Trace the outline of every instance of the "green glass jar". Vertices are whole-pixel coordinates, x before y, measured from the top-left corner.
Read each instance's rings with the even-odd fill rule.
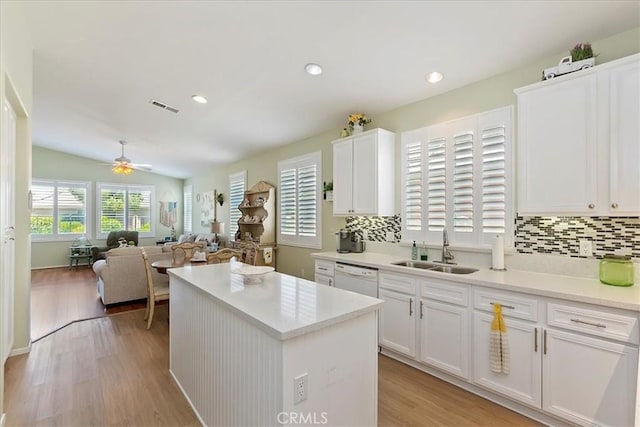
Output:
[[[599,278],[602,283],[617,286],[632,286],[634,281],[634,267],[630,256],[605,255],[599,265]]]

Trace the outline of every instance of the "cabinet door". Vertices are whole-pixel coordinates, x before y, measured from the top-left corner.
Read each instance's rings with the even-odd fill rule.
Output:
[[[361,215],[369,214],[373,215],[377,215],[377,170],[378,166],[377,157],[377,133],[359,136],[354,138],[353,143],[353,213]]]
[[[349,139],[333,144],[333,173],[334,187],[333,211],[334,215],[345,215],[352,214],[352,210],[353,188],[352,183],[353,143],[353,139]]]
[[[519,214],[593,214],[598,207],[596,201],[596,74],[556,82],[518,94],[518,147],[517,151],[518,169],[518,203],[517,210]]]
[[[544,400],[543,409],[578,424],[622,426],[634,426],[634,415],[638,358],[638,350],[632,347],[570,333],[547,329],[544,346],[543,368]]]
[[[609,209],[611,215],[637,215],[640,210],[640,110],[640,64],[637,60],[630,63],[610,70],[609,79],[610,109],[609,119],[610,163],[610,188]]]
[[[536,407],[541,407],[541,355],[540,341],[541,329],[531,324],[505,317],[510,353],[510,374],[492,372],[490,366],[490,358],[489,347],[491,323],[494,316],[476,311],[474,315],[473,352],[473,381],[477,384],[514,399]]]
[[[468,313],[467,308],[450,305],[422,299],[419,306],[420,324],[420,340],[421,350],[420,357],[423,362],[462,378],[468,379],[468,344],[469,340],[468,327]]]
[[[411,357],[415,357],[415,316],[415,305],[416,301],[414,297],[389,290],[379,289],[379,298],[385,301],[380,311],[379,320],[379,345],[383,346]]]

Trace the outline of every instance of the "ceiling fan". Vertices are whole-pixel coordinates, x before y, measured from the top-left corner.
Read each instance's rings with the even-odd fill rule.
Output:
[[[112,171],[117,174],[122,174],[127,175],[132,173],[134,169],[146,171],[152,171],[152,165],[148,164],[142,164],[132,163],[131,160],[126,157],[124,153],[125,145],[128,143],[122,139],[118,142],[121,144],[122,148],[121,156],[114,159],[114,163],[112,165]]]

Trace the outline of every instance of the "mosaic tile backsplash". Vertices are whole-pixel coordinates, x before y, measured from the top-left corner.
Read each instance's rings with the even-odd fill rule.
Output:
[[[530,254],[559,254],[574,257],[579,257],[579,240],[589,240],[593,242],[593,250],[595,258],[601,258],[606,254],[629,255],[635,258],[640,258],[640,217],[517,217],[515,221],[515,244],[517,253]],[[389,230],[394,233],[394,244],[401,241],[401,219],[399,215],[385,217],[375,217],[353,216],[346,217],[345,228],[350,231],[355,231],[357,236],[364,239],[363,230],[367,229],[369,241],[386,242],[386,234]]]
[[[517,252],[528,254],[561,254],[579,258],[579,240],[589,240],[593,242],[593,250],[595,258],[601,258],[606,254],[629,255],[635,258],[640,258],[640,217],[517,217],[515,221],[515,244]]]
[[[349,231],[354,231],[358,237],[364,240],[363,230],[367,229],[368,237],[366,240],[380,242],[386,242],[386,232],[394,232],[394,243],[400,242],[401,236],[401,220],[400,215],[395,215],[393,216],[367,217],[363,216],[348,216],[345,220],[345,229]]]

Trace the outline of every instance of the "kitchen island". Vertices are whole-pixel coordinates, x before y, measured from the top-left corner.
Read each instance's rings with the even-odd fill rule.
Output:
[[[251,284],[233,271],[244,264],[233,263],[170,269],[170,372],[204,425],[279,425],[286,424],[377,425],[377,312],[383,301],[275,272],[265,274],[260,283]]]

